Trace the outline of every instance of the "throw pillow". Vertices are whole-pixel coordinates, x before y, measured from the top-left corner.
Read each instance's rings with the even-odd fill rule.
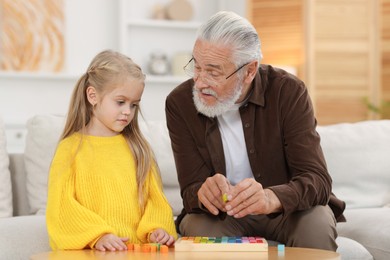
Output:
[[[52,115],[37,115],[29,120],[27,124],[27,130],[25,154],[24,158],[26,170],[28,200],[30,206],[31,214],[44,214],[46,208],[47,196],[47,183],[50,165],[61,133],[63,129],[65,121],[65,117]],[[146,123],[142,121],[140,124],[143,133],[150,143],[155,153],[160,169],[164,186],[173,187],[178,187],[177,175],[170,143],[168,132],[165,121],[154,121]]]
[[[326,126],[320,126],[316,128],[321,137],[321,144],[327,163],[329,172],[333,180],[333,190],[336,196],[345,201],[347,208],[382,207],[390,202],[390,191],[389,187],[390,181],[390,120],[373,120],[354,123],[345,123]]]
[[[165,187],[179,187],[177,176],[175,164],[168,131],[165,120],[156,120],[154,121],[147,121],[149,122],[141,121],[140,124],[140,128],[143,134],[150,144],[152,148],[156,158],[161,174],[162,181]]]
[[[62,133],[66,117],[53,115],[37,115],[27,121],[27,129],[26,144],[24,158],[26,173],[26,181],[27,195],[31,214],[44,214],[45,212],[47,199],[47,184],[50,165],[58,143],[61,132]]]
[[[12,198],[12,193],[11,178],[9,168],[9,159],[8,154],[6,148],[6,138],[4,126],[2,119],[0,117],[0,217],[11,217],[13,213]]]

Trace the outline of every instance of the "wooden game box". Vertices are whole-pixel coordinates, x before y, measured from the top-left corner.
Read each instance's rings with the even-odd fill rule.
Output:
[[[260,237],[180,237],[175,243],[175,251],[191,251],[195,252],[208,251],[230,251],[235,252],[240,251],[253,252],[264,251],[268,251],[268,243],[264,238]]]

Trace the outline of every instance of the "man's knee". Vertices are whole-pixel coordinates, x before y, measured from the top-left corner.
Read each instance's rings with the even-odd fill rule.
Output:
[[[218,218],[216,217],[209,216],[205,214],[187,214],[182,220],[179,226],[180,232],[183,236],[219,236],[219,234],[223,228],[223,223],[218,223]]]
[[[293,213],[289,222],[290,227],[289,228],[290,231],[287,238],[287,245],[290,246],[298,247],[317,248],[336,251],[337,247],[335,240],[337,238],[336,221],[332,212],[328,206],[317,206],[309,210]]]

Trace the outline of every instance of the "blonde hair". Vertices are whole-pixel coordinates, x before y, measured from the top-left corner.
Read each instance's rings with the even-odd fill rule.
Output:
[[[96,55],[90,64],[87,70],[78,81],[75,86],[72,94],[64,130],[60,139],[62,140],[76,132],[80,132],[81,134],[85,134],[86,127],[93,115],[93,105],[88,101],[86,91],[89,86],[93,86],[102,96],[111,91],[113,87],[129,78],[140,80],[144,85],[145,76],[142,72],[141,68],[128,57],[120,53],[109,50],[105,50]],[[141,132],[138,121],[138,114],[142,112],[137,105],[133,119],[127,127],[121,132],[127,141],[136,161],[136,174],[138,189],[138,195],[141,212],[144,212],[145,204],[145,181],[149,173],[155,174],[161,185],[161,181],[158,167],[152,150],[149,144]]]

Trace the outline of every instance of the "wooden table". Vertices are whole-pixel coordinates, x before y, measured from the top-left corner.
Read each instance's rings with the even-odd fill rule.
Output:
[[[31,256],[31,260],[89,260],[93,259],[106,260],[125,260],[129,259],[136,260],[169,260],[173,259],[178,260],[184,259],[187,260],[228,259],[240,259],[245,260],[249,259],[264,260],[312,260],[314,259],[319,260],[323,259],[330,260],[341,260],[339,253],[323,250],[303,248],[298,248],[286,247],[284,253],[278,252],[276,247],[270,246],[267,252],[175,252],[174,249],[170,249],[169,253],[146,253],[129,251],[107,252],[102,252],[94,250],[78,250],[54,251],[41,253]]]

